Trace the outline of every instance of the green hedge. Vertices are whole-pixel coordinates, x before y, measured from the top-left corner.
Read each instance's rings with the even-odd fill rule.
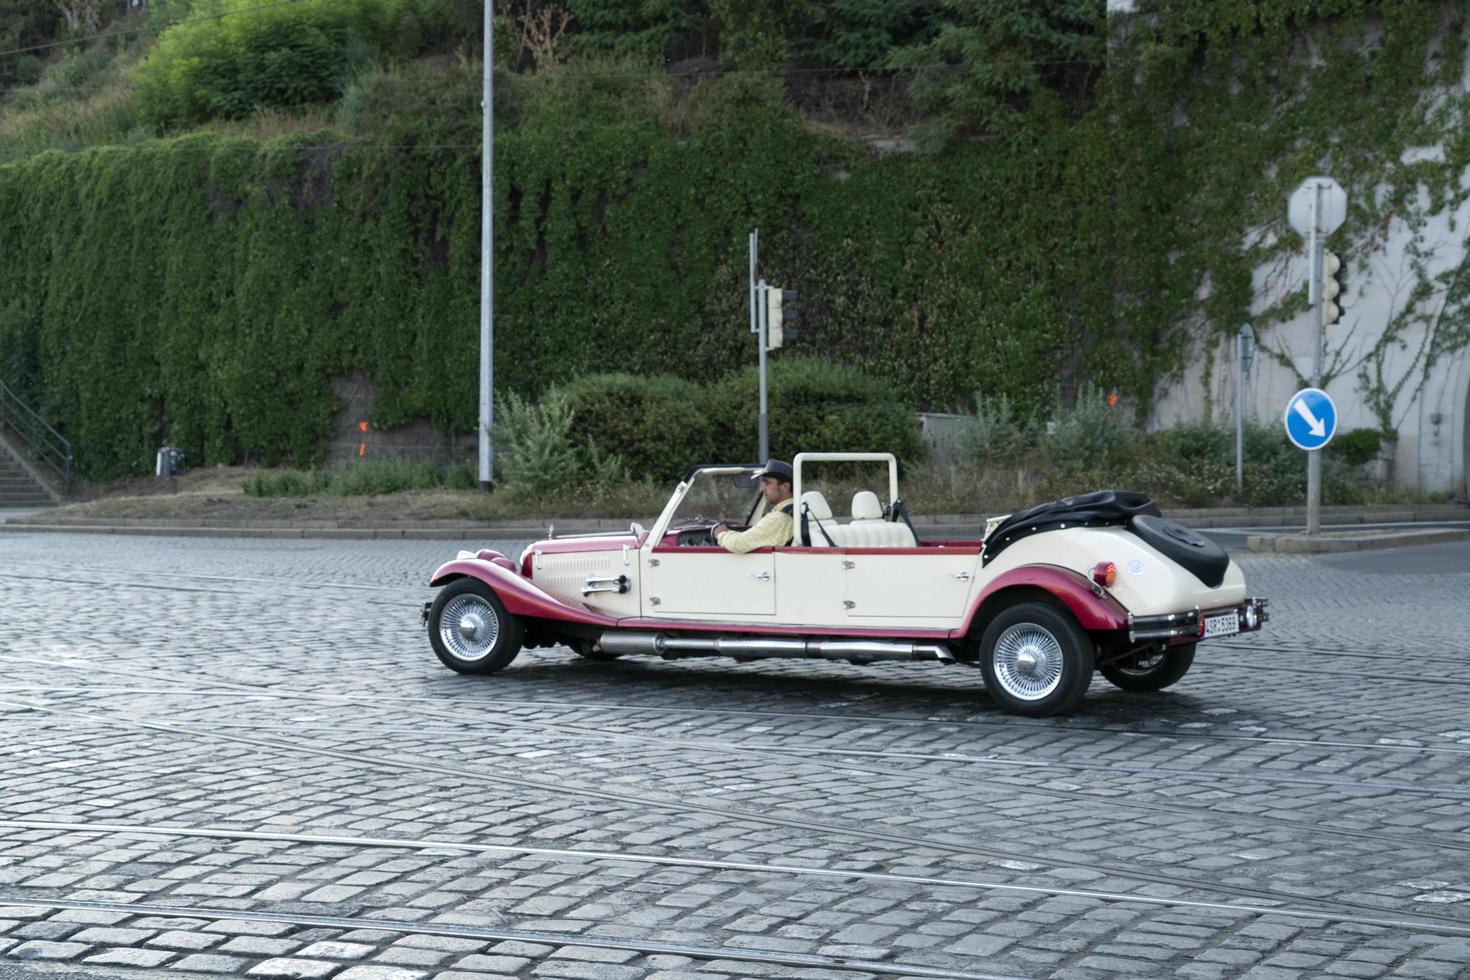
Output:
[[[478,161],[472,133],[442,114],[400,120],[382,142],[364,146],[327,132],[263,143],[211,133],[73,154],[48,153],[0,168],[0,345],[7,375],[78,447],[80,468],[90,478],[142,472],[165,437],[202,463],[307,464],[319,458],[338,402],[328,382],[359,367],[380,385],[371,422],[380,429],[427,417],[446,436],[475,430],[479,252]],[[1033,405],[1049,389],[1063,330],[1058,300],[1034,270],[994,251],[1001,240],[1055,237],[1061,220],[1039,199],[1014,192],[1042,181],[1030,166],[984,151],[931,159],[876,159],[807,134],[738,79],[713,96],[692,137],[678,140],[652,122],[530,114],[497,141],[496,386],[532,395],[578,375],[607,369],[702,378],[756,362],[746,309],[745,244],[751,225],[763,227],[762,268],[770,280],[802,288],[806,321],[802,346],[842,363],[862,365],[915,408],[952,403],[1000,368],[991,385]],[[994,214],[999,236],[944,244],[946,216]],[[772,414],[773,447],[780,451],[814,425],[810,404]],[[842,157],[850,177],[835,180],[823,161]],[[886,421],[863,417],[848,426],[856,434]],[[753,405],[753,381],[738,392]]]
[[[716,432],[710,418],[704,390],[694,383],[670,375],[643,377],[626,374],[605,374],[580,377],[561,388],[573,411],[572,439],[576,445],[621,457],[633,477],[665,480],[679,477],[692,464],[718,459]]]
[[[751,368],[703,386],[671,376],[638,377],[625,374],[587,375],[557,389],[567,399],[573,411],[572,441],[578,446],[621,457],[633,477],[668,481],[682,476],[690,466],[705,462],[758,462],[758,372]],[[906,463],[919,463],[925,455],[917,411],[897,400],[883,383],[858,371],[799,355],[772,358],[768,373],[770,453],[790,460],[799,451],[892,452]]]

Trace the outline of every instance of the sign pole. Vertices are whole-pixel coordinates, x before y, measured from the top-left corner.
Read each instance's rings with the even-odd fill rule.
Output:
[[[1310,273],[1309,290],[1314,320],[1314,354],[1311,387],[1320,388],[1322,382],[1324,337],[1322,273],[1322,253],[1323,249],[1321,229],[1323,185],[1319,182],[1315,186],[1313,194],[1311,232],[1309,238]],[[1307,485],[1307,518],[1306,535],[1311,536],[1320,534],[1321,479],[1321,450],[1312,450],[1307,452],[1308,460]]]
[[[1241,325],[1236,337],[1236,352],[1237,356],[1236,377],[1235,421],[1236,425],[1236,483],[1238,492],[1243,490],[1243,441],[1245,389],[1246,375],[1253,358],[1253,331],[1249,324]]]
[[[1292,228],[1307,238],[1309,270],[1308,277],[1309,304],[1314,320],[1311,386],[1295,394],[1288,402],[1284,420],[1290,440],[1308,455],[1306,534],[1320,534],[1321,518],[1322,449],[1335,434],[1337,419],[1336,409],[1327,393],[1321,390],[1325,356],[1325,310],[1323,280],[1323,239],[1342,226],[1347,217],[1347,194],[1331,177],[1318,175],[1306,178],[1291,195],[1288,202],[1288,219]]]
[[[763,465],[769,456],[767,379],[767,357],[768,313],[766,295],[768,287],[764,280],[760,280],[757,284],[756,292],[759,329],[758,337],[759,351],[759,419],[758,448],[759,460]]]
[[[751,231],[749,238],[749,270],[750,330],[758,338],[759,376],[758,460],[763,465],[768,458],[768,429],[766,361],[767,333],[767,311],[765,299],[766,283],[757,280],[758,254],[758,229]]]

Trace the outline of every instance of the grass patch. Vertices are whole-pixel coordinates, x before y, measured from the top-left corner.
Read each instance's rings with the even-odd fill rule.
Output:
[[[344,497],[379,495],[435,489],[472,490],[477,483],[475,470],[471,464],[465,463],[441,466],[429,461],[415,462],[399,459],[376,459],[337,469],[295,470],[291,469],[264,471],[246,478],[241,485],[242,492],[255,497],[294,497],[326,495]]]

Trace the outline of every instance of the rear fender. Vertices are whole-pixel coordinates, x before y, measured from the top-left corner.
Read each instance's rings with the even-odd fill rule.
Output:
[[[1076,571],[1053,565],[1023,565],[1008,570],[986,584],[972,605],[963,626],[954,633],[958,636],[968,635],[975,628],[981,629],[997,611],[1027,593],[1043,592],[1069,610],[1083,629],[1090,631],[1126,630],[1128,626],[1128,611],[1110,594],[1099,596],[1093,583]]]
[[[460,558],[441,565],[430,578],[429,586],[438,587],[460,578],[469,577],[482,581],[494,591],[509,613],[517,616],[542,619],[554,622],[565,622],[604,626],[616,626],[617,620],[594,611],[579,603],[568,603],[546,592],[519,574],[512,560],[497,552],[489,552],[491,558]]]

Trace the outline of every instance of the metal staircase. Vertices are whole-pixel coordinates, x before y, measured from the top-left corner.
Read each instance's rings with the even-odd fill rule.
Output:
[[[12,509],[55,506],[61,503],[64,495],[70,488],[73,466],[73,456],[70,443],[4,384],[0,381],[0,509]]]

